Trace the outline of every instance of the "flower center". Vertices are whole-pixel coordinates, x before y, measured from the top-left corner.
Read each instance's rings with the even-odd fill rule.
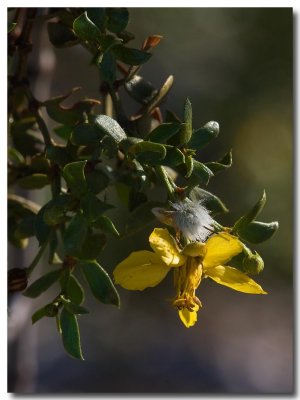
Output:
[[[178,268],[174,268],[174,284],[176,291],[176,296],[172,304],[177,307],[180,311],[185,308],[190,311],[194,311],[195,306],[201,307],[201,302],[195,294],[195,292],[201,281],[202,273],[202,257],[189,257],[188,255],[186,263],[183,266]]]

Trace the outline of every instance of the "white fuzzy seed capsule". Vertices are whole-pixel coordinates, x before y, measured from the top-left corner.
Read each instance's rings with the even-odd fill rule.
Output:
[[[152,209],[153,213],[160,222],[173,226],[178,231],[187,239],[190,241],[204,241],[214,229],[213,224],[214,221],[209,214],[209,211],[202,205],[201,201],[192,201],[187,198],[181,202],[171,203],[172,208],[176,211],[168,211],[162,208],[156,208]]]

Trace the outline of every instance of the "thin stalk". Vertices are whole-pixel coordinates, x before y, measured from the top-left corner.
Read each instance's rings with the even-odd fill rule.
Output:
[[[34,270],[35,268],[38,264],[47,246],[48,242],[48,240],[46,240],[40,248],[37,254],[31,263],[27,268],[25,268],[27,275],[28,279],[29,278],[31,274]]]

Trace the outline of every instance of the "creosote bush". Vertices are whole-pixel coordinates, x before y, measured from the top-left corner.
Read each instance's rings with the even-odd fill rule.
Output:
[[[261,273],[264,266],[263,259],[251,247],[270,238],[278,228],[278,222],[267,223],[256,220],[266,201],[265,192],[253,207],[230,227],[224,227],[214,219],[219,214],[229,211],[220,198],[205,189],[211,178],[233,165],[231,150],[218,160],[204,163],[198,160],[197,153],[219,136],[219,124],[211,120],[198,129],[193,126],[192,105],[188,98],[184,101],[181,117],[169,110],[163,116],[160,107],[173,86],[173,75],[168,76],[158,89],[140,75],[141,67],[152,58],[152,52],[163,38],[156,34],[146,38],[139,49],[129,46],[135,35],[126,30],[130,14],[126,8],[77,8],[43,9],[9,9],[8,42],[9,75],[8,80],[8,116],[9,138],[8,161],[8,238],[11,244],[22,249],[26,247],[30,238],[37,238],[39,249],[31,264],[20,268],[9,268],[8,289],[10,294],[21,290],[28,298],[37,298],[55,284],[58,288],[56,296],[32,315],[32,324],[45,317],[55,318],[66,352],[76,358],[83,359],[77,318],[89,311],[82,305],[86,296],[81,281],[86,280],[91,293],[100,302],[120,307],[120,299],[115,283],[129,290],[140,290],[158,284],[172,269],[176,294],[173,302],[184,325],[189,328],[195,324],[201,303],[195,293],[202,279],[207,278],[244,293],[261,294],[267,293],[248,275]],[[85,98],[67,107],[62,105],[78,88],[44,101],[36,99],[31,90],[28,78],[28,59],[35,44],[30,42],[33,26],[40,19],[46,24],[50,43],[63,51],[68,46],[83,46],[91,55],[91,64],[86,68],[96,68],[99,73],[100,85],[99,99]],[[98,260],[104,246],[110,246],[110,236],[123,237],[145,227],[156,218],[165,227],[155,228],[148,239],[153,251],[145,250],[133,253],[115,267],[113,280]],[[108,203],[105,195],[107,187],[114,187],[121,201],[125,202],[131,214],[124,229],[106,215],[107,210],[118,205]],[[30,191],[50,187],[52,196],[44,204],[39,205],[14,193],[17,187]],[[48,255],[49,271],[32,283],[31,275],[46,251]],[[138,104],[135,113],[129,116],[119,94],[121,88]],[[148,201],[147,192],[159,185],[165,188],[168,200]],[[52,131],[45,121],[45,112],[57,124]],[[101,114],[95,113],[95,107],[101,105]]]

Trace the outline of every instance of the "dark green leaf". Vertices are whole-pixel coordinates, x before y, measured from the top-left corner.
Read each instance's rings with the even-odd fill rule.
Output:
[[[39,309],[33,314],[31,318],[32,322],[32,324],[36,323],[38,321],[42,318],[46,316],[47,316],[46,311],[46,306],[43,306],[43,307]]]
[[[170,110],[166,110],[166,119],[165,117],[166,123],[181,124],[182,122],[178,116],[172,111]]]
[[[127,9],[128,8],[107,8],[106,10],[106,14],[108,18],[107,23],[107,27],[111,32],[118,33],[124,30],[126,27],[128,23],[129,19],[129,13]]]
[[[140,76],[134,74],[133,78],[126,82],[124,86],[128,94],[137,101],[142,104],[146,104],[156,95],[158,91],[154,88],[152,84]],[[154,139],[153,141],[158,141]]]
[[[202,204],[210,211],[215,215],[226,212],[228,212],[228,209],[220,199],[220,198],[205,190],[198,187],[196,187],[192,189],[190,193],[190,197],[192,201],[201,201]]]
[[[64,234],[63,241],[65,252],[66,254],[76,256],[80,254],[81,248],[86,238],[87,233],[88,229],[88,223],[82,214],[76,214],[72,219]]]
[[[53,129],[56,134],[62,139],[66,141],[68,141],[74,128],[72,125],[60,125]]]
[[[173,123],[165,123],[161,124],[151,132],[147,138],[149,140],[153,142],[160,143],[165,143],[179,131],[181,127],[181,124]]]
[[[35,173],[35,174],[30,175],[20,178],[18,181],[19,186],[23,188],[24,189],[30,189],[30,190],[43,188],[44,187],[50,184],[50,181],[48,175],[39,173]]]
[[[58,47],[68,47],[76,44],[79,42],[77,37],[74,34],[74,33],[71,28],[60,22],[48,22],[47,27],[48,31],[49,39],[53,46]]]
[[[240,238],[245,241],[251,243],[260,243],[267,240],[272,237],[279,227],[278,222],[265,223],[256,221],[253,221],[246,225],[241,224],[237,232]]]
[[[120,307],[120,301],[118,293],[111,279],[107,273],[97,262],[93,261],[88,261],[80,260],[79,264],[84,275],[95,298],[102,302],[106,304],[112,304]]]
[[[166,148],[162,145],[158,143],[149,142],[145,141],[142,141],[135,144],[129,149],[128,153],[136,155],[135,156],[139,162],[148,164],[148,162],[151,166],[152,164],[164,159],[166,155]]]
[[[124,131],[121,127],[115,120],[108,116],[104,115],[98,115],[95,119],[95,123],[98,128],[105,134],[109,135],[116,143],[118,143],[123,140],[127,137]]]
[[[71,274],[69,277],[65,290],[66,290],[67,297],[69,298],[71,302],[80,305],[84,300],[84,291],[81,285],[75,276]]]
[[[70,312],[64,307],[60,315],[60,324],[62,335],[63,343],[64,347],[68,354],[78,359],[83,360],[81,348],[80,337],[79,329],[76,316]]]
[[[189,178],[191,175],[193,171],[194,163],[193,156],[191,155],[186,155],[184,160],[186,168],[186,173],[185,178]]]
[[[100,31],[102,31],[105,27],[106,16],[105,13],[105,8],[87,8],[86,10],[88,18],[97,26]]]
[[[86,179],[89,191],[90,191],[95,194],[98,194],[108,186],[110,181],[109,177],[102,171],[100,170],[93,170],[86,173]]]
[[[119,232],[118,231],[113,223],[110,218],[104,215],[100,215],[100,216],[93,224],[94,227],[102,230],[108,233],[110,233],[116,236],[120,236]]]
[[[193,171],[191,176],[189,179],[189,186],[195,186],[199,184],[204,184],[206,185],[209,181],[209,180],[213,175],[212,171],[206,166],[200,162],[194,159],[193,162]]]
[[[8,157],[12,163],[19,166],[19,165],[24,164],[25,160],[23,156],[17,149],[10,147],[8,150]]]
[[[196,149],[200,149],[206,145],[213,139],[217,137],[219,133],[219,125],[216,121],[211,121],[207,123],[202,127],[200,129],[194,130],[191,138],[187,146],[189,148]]]
[[[92,193],[87,193],[81,200],[81,206],[83,213],[83,214],[88,221],[92,222],[97,220],[101,214],[111,208],[112,208],[112,206],[104,202],[99,199]]]
[[[93,260],[97,258],[103,249],[107,241],[105,235],[101,234],[95,234],[90,230],[87,234],[84,242],[82,246],[81,250],[79,254],[79,258],[82,259],[89,260]]]
[[[100,76],[102,81],[113,83],[116,79],[116,75],[117,71],[116,66],[116,60],[114,56],[111,52],[106,52],[108,53],[103,54],[103,57],[101,57],[101,62],[99,62]]]
[[[232,166],[232,151],[230,150],[224,157],[217,162],[209,162],[205,164],[211,171],[215,174],[219,172]]]
[[[76,205],[76,201],[73,196],[65,193],[61,193],[48,202],[45,208],[44,215],[44,220],[47,225],[53,226],[57,225],[66,221],[66,213],[72,209]]]
[[[91,124],[86,123],[82,123],[75,126],[71,136],[71,142],[76,145],[85,145],[92,144],[98,142],[103,138],[103,134],[101,134],[101,132],[98,128]]]
[[[245,227],[257,217],[262,210],[266,202],[266,195],[265,191],[264,191],[261,198],[246,215],[242,216],[235,224],[233,228],[234,233],[235,232],[244,228]]]
[[[15,237],[21,239],[27,238],[30,237],[35,236],[35,222],[36,216],[35,214],[31,214],[26,216],[19,222],[15,231]]]
[[[88,18],[87,13],[88,12],[85,12],[75,19],[73,25],[73,29],[75,33],[81,40],[86,41],[92,41],[99,42],[101,38],[101,33],[98,27]]]
[[[48,203],[45,204],[40,210],[37,215],[35,221],[35,234],[39,242],[40,246],[45,243],[48,239],[52,229],[49,225],[47,225],[44,219],[44,214]]]
[[[166,155],[164,159],[158,164],[171,167],[174,167],[184,163],[184,158],[185,160],[184,154],[176,147],[175,147],[168,145],[163,146],[166,148]]]
[[[23,294],[28,297],[32,298],[36,298],[37,297],[44,292],[58,280],[60,276],[62,270],[58,269],[50,272],[44,275],[29,286]]]
[[[68,149],[64,146],[60,146],[56,145],[54,146],[48,146],[46,152],[47,158],[48,158],[55,163],[63,167],[67,164],[72,162],[73,160],[72,156],[69,154]]]
[[[8,33],[12,32],[15,28],[17,24],[18,23],[12,22],[10,23],[8,23]]]
[[[86,180],[84,172],[85,164],[86,166],[86,161],[77,161],[68,164],[64,167],[63,171],[63,175],[69,188],[75,197],[79,198],[83,196],[87,191],[88,189]]]
[[[139,231],[140,229],[144,229],[146,225],[150,223],[155,219],[154,215],[151,210],[155,207],[161,207],[165,205],[162,202],[150,201],[142,204],[135,209],[130,215],[126,225],[125,231],[126,235],[135,233]]]
[[[62,297],[62,301],[64,305],[64,308],[72,314],[78,315],[82,314],[86,314],[90,312],[85,308],[75,303],[73,303],[69,300]]]
[[[112,51],[117,59],[128,65],[140,65],[145,63],[149,60],[152,55],[152,54],[142,50],[127,47],[119,45],[114,47],[113,47]]]

